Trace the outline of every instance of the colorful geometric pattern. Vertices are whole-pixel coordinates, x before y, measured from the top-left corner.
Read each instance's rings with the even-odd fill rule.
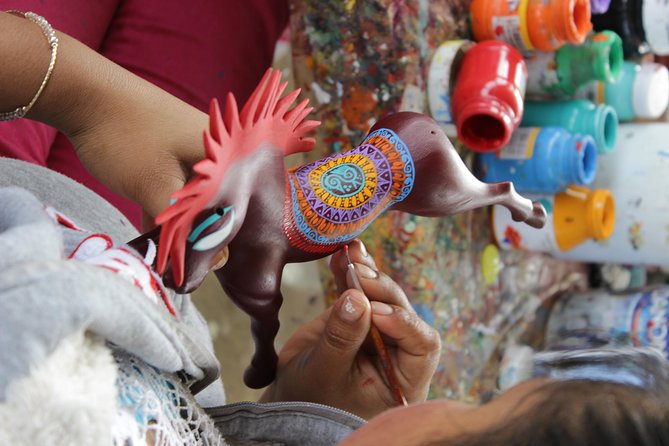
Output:
[[[379,129],[368,135],[361,145],[346,152],[337,154],[287,171],[287,191],[284,212],[283,230],[292,246],[308,252],[329,253],[356,237],[382,212],[389,206],[404,199],[410,192],[413,186],[415,173],[413,161],[408,147],[391,129]]]

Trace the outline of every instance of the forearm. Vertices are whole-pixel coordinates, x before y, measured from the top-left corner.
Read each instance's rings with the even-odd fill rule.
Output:
[[[91,173],[114,190],[139,202],[154,216],[167,202],[166,195],[182,185],[192,164],[202,157],[201,134],[207,123],[206,115],[155,86],[115,64],[79,42],[62,33],[58,33],[59,42],[58,55],[51,77],[41,95],[26,117],[40,121],[55,127],[73,140],[79,156]],[[29,103],[37,91],[44,78],[50,58],[50,48],[39,26],[29,20],[10,14],[0,13],[0,60],[4,61],[0,73],[0,112],[10,111]],[[150,192],[151,187],[161,192]]]

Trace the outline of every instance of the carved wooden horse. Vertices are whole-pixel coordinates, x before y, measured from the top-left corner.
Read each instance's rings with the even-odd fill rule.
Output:
[[[311,150],[315,140],[302,136],[320,122],[303,120],[310,111],[305,100],[290,110],[299,90],[280,98],[286,84],[280,82],[280,73],[269,70],[239,115],[233,95],[228,96],[223,120],[216,102],[212,102],[209,131],[205,131],[206,158],[193,168],[197,175],[182,189],[173,195],[173,203],[155,220],[161,225],[157,265],[167,284],[180,292],[188,292],[198,287],[208,271],[213,268],[223,288],[233,301],[251,317],[256,351],[244,375],[245,383],[255,389],[269,384],[274,378],[277,358],[273,343],[279,327],[278,314],[282,301],[280,282],[285,264],[315,260],[331,254],[356,237],[384,210],[398,210],[421,216],[444,216],[498,203],[510,209],[514,219],[536,227],[542,227],[547,216],[542,206],[518,195],[510,183],[484,184],[471,174],[439,126],[429,116],[405,112],[393,114],[378,121],[359,147],[289,170],[284,169],[284,155]]]

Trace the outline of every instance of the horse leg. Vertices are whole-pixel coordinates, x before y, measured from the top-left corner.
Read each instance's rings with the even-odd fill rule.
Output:
[[[281,271],[275,272],[264,271],[261,264],[244,268],[245,274],[238,271],[231,273],[227,266],[216,272],[217,278],[232,301],[243,311],[251,317],[251,329],[255,346],[255,350],[250,363],[244,373],[244,383],[251,388],[261,388],[270,384],[275,378],[278,357],[274,345],[274,341],[280,326],[278,315],[283,299],[280,291]],[[254,271],[254,275],[249,275],[248,271]]]
[[[524,222],[533,227],[542,228],[547,218],[546,211],[539,202],[533,202],[517,193],[511,182],[503,182],[488,184],[475,179],[471,174],[465,177],[445,177],[443,183],[435,184],[427,183],[414,190],[409,197],[393,206],[393,209],[424,216],[438,216],[453,215],[463,212],[491,205],[499,204],[509,209],[514,220]]]
[[[481,182],[474,192],[476,196],[473,200],[474,207],[480,207],[498,204],[507,208],[510,212],[514,221],[524,222],[530,226],[537,228],[543,227],[546,221],[547,216],[546,211],[543,206],[539,202],[533,201],[518,194],[511,182],[506,181],[502,182],[489,184]]]

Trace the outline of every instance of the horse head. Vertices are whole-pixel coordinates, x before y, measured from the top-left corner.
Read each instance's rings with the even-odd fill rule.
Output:
[[[172,204],[156,218],[156,223],[162,227],[158,244],[157,270],[168,286],[179,292],[190,292],[198,287],[209,270],[223,267],[229,254],[227,246],[242,227],[250,198],[255,192],[248,180],[248,166],[266,148],[275,148],[282,151],[284,155],[312,150],[315,140],[302,136],[319,125],[319,121],[303,120],[312,110],[306,99],[291,108],[300,91],[296,90],[280,98],[288,82],[280,82],[280,72],[269,69],[265,74],[256,89],[239,113],[234,95],[228,94],[224,117],[222,116],[216,99],[211,102],[209,129],[204,131],[205,158],[194,166],[195,176],[183,188],[172,195]]]

